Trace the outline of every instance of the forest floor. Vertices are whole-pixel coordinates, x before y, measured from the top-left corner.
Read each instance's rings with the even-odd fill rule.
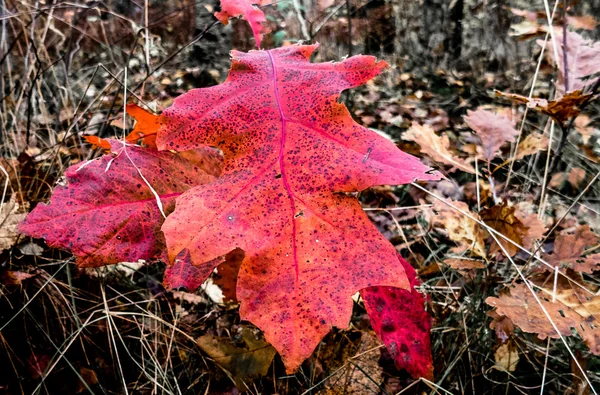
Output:
[[[392,187],[375,187],[361,193],[359,199],[374,224],[418,272],[433,322],[431,333],[434,380],[416,379],[397,369],[385,347],[374,334],[363,304],[357,299],[350,327],[333,329],[296,374],[288,375],[278,354],[267,362],[244,357],[245,333],[257,329],[239,318],[237,305],[223,303],[222,290],[210,280],[198,292],[166,291],[162,284],[165,263],[126,262],[100,268],[78,268],[69,252],[48,247],[43,240],[20,235],[16,226],[38,204],[47,203],[55,186],[64,183],[65,168],[102,155],[82,136],[123,137],[134,127],[132,119],[123,115],[124,102],[144,103],[159,113],[189,89],[218,85],[227,77],[230,49],[252,50],[251,32],[240,19],[226,27],[213,21],[216,5],[181,0],[167,3],[151,1],[149,11],[131,1],[109,1],[93,6],[30,5],[6,0],[2,12],[0,46],[1,91],[0,182],[0,394],[74,393],[223,394],[342,394],[501,393],[590,394],[600,392],[600,235],[600,144],[600,105],[598,98],[600,71],[599,27],[594,19],[570,9],[566,19],[558,9],[553,34],[547,27],[546,14],[503,8],[508,25],[479,50],[467,38],[461,48],[443,42],[431,49],[421,37],[412,41],[397,36],[394,2],[357,3],[349,25],[344,2],[322,1],[303,16],[319,15],[310,26],[321,45],[315,60],[335,62],[350,53],[369,53],[387,61],[391,67],[373,81],[342,96],[356,121],[393,140],[402,149],[443,173],[443,181]],[[304,39],[296,9],[282,2],[265,8],[271,33],[264,39],[267,49]],[[463,21],[464,36],[479,15],[490,10],[464,7],[476,17]],[[244,369],[264,362],[267,375],[252,375]],[[206,343],[216,344],[223,357],[212,359]],[[563,41],[563,25],[570,32]],[[355,37],[349,50],[348,35]]]

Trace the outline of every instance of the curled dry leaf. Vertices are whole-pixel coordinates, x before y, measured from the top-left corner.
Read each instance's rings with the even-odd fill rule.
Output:
[[[470,173],[475,174],[475,169],[469,164],[450,151],[450,141],[446,133],[439,136],[435,133],[434,129],[428,124],[422,125],[413,121],[412,126],[402,136],[403,139],[415,142],[421,147],[421,152],[427,155],[436,162],[442,163],[453,167],[450,171],[455,169],[464,171]]]
[[[594,311],[598,312],[600,304],[600,296],[594,296],[585,299],[584,303],[578,299],[582,296],[574,298],[571,294],[568,299],[566,294],[562,300],[568,300],[568,304],[561,300],[559,292],[555,301],[551,302],[552,292],[547,290],[538,294],[538,298],[562,336],[572,336],[572,328],[576,330],[587,344],[593,354],[600,355],[600,328],[597,316]],[[496,308],[497,314],[508,317],[515,325],[525,332],[537,334],[540,339],[551,338],[560,338],[538,303],[524,284],[518,284],[510,290],[510,294],[506,293],[497,298],[493,297],[486,298],[486,303]]]
[[[481,211],[480,214],[481,219],[491,228],[497,231],[518,245],[523,246],[523,239],[528,233],[528,228],[515,215],[516,207],[507,205],[505,201],[503,203]],[[500,237],[496,237],[503,248],[501,249],[496,240],[492,237],[489,253],[493,254],[500,251],[504,254],[505,252],[512,257],[519,251],[518,247]]]
[[[44,238],[51,247],[70,249],[77,257],[77,264],[82,267],[95,267],[123,262],[131,262],[140,259],[152,260],[165,258],[165,239],[160,229],[164,218],[158,203],[159,198],[165,216],[174,209],[176,198],[189,188],[213,181],[215,177],[176,154],[168,152],[159,152],[155,149],[129,145],[115,140],[109,140],[113,152],[98,159],[71,166],[66,171],[67,186],[59,186],[55,189],[50,205],[39,204],[18,227],[20,231],[30,236]]]
[[[411,285],[411,291],[390,287],[371,287],[361,290],[361,294],[374,331],[386,346],[398,369],[405,369],[415,378],[424,377],[431,380],[433,376],[433,366],[430,340],[431,318],[424,308],[425,298],[414,288],[420,285],[416,272],[412,266],[398,255],[399,262],[404,268]]]
[[[572,91],[556,100],[549,101],[545,99],[537,98],[530,98],[525,96],[497,91],[496,95],[507,98],[516,103],[525,104],[530,108],[545,114],[551,117],[562,125],[571,118],[579,116],[581,112],[580,106],[591,98],[591,94],[585,94],[580,90]],[[600,52],[598,56],[600,57]]]
[[[490,329],[494,329],[497,339],[502,343],[506,343],[514,333],[514,325],[512,321],[507,317],[503,315],[499,315],[496,311],[492,310],[485,313],[493,319],[490,325]]]
[[[468,111],[465,120],[468,126],[475,131],[480,140],[481,144],[478,148],[478,153],[488,162],[496,156],[503,145],[508,142],[513,142],[519,132],[514,128],[511,120],[504,116],[482,109],[474,111]]]
[[[266,339],[279,351],[289,372],[295,371],[333,326],[346,327],[352,315],[352,294],[368,286],[380,285],[408,288],[409,284],[403,269],[397,262],[395,249],[373,226],[352,193],[377,185],[410,183],[416,179],[440,179],[439,175],[396,147],[394,143],[355,123],[344,105],[338,102],[341,91],[363,84],[381,72],[387,65],[369,56],[355,56],[338,63],[313,64],[308,61],[317,46],[294,45],[267,51],[233,52],[233,64],[227,80],[221,85],[191,91],[175,100],[173,106],[163,112],[157,142],[158,148],[182,151],[207,145],[219,147],[224,154],[224,171],[215,182],[189,191],[177,199],[177,206],[163,226],[171,262],[189,256],[193,266],[205,265],[237,248],[244,250],[245,256],[239,271],[237,290],[241,318],[252,322],[264,331]]]
[[[484,233],[478,223],[440,201],[436,200],[433,204],[432,208],[437,214],[431,216],[432,226],[442,228],[450,239],[456,242],[459,245],[452,251],[458,254],[470,249],[477,255],[484,258],[486,257],[484,242]],[[477,218],[476,214],[471,213],[467,204],[463,202],[447,199],[448,202],[463,211],[468,213]]]

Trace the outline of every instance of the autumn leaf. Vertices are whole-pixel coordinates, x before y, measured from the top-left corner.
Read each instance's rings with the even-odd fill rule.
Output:
[[[580,105],[588,101],[592,94],[584,94],[580,89],[569,93],[555,100],[547,101],[549,100],[538,98],[530,98],[525,96],[497,91],[496,95],[507,98],[516,103],[525,104],[530,108],[548,115],[561,124],[565,124],[566,121],[573,117],[577,117],[581,112]]]
[[[480,269],[484,269],[486,267],[484,263],[480,261],[471,259],[466,259],[450,258],[445,260],[444,259],[444,263],[456,270],[468,279],[472,279],[476,275],[476,270]]]
[[[538,134],[530,134],[523,139],[519,144],[516,153],[512,159],[513,160],[517,160],[522,159],[526,156],[534,154],[540,151],[547,150],[548,146],[548,137],[544,135]]]
[[[109,140],[113,152],[98,159],[78,164],[67,169],[65,173],[68,185],[56,187],[50,205],[39,204],[18,227],[20,231],[30,236],[44,238],[51,247],[70,249],[77,258],[78,265],[82,267],[96,267],[126,261],[136,261],[140,259],[154,260],[165,256],[165,242],[160,228],[166,214],[173,210],[176,198],[191,187],[213,181],[214,177],[208,174],[201,168],[173,153],[159,152],[154,149],[128,145],[117,140]]]
[[[411,285],[411,290],[388,287],[370,287],[362,290],[361,294],[374,331],[386,346],[398,369],[405,369],[415,378],[424,377],[431,380],[433,376],[433,366],[430,341],[431,318],[424,309],[425,301],[423,297],[414,287],[419,286],[420,282],[415,271],[410,264],[398,255],[399,262],[404,268]]]
[[[487,255],[485,251],[484,240],[484,233],[479,224],[466,216],[450,207],[442,202],[436,200],[432,205],[432,209],[437,213],[431,217],[433,227],[439,227],[444,230],[448,237],[459,245],[453,249],[454,253],[459,254],[470,249],[479,256],[485,258]],[[467,204],[459,201],[453,201],[448,199],[447,201],[459,209],[472,215],[476,218],[476,214],[471,213]]]
[[[430,125],[422,125],[413,121],[412,126],[401,136],[405,140],[412,141],[418,143],[421,148],[421,152],[427,155],[437,162],[452,166],[455,169],[464,171],[470,173],[475,174],[475,169],[469,164],[450,151],[450,142],[448,136],[444,134],[439,137]]]
[[[584,180],[586,176],[586,172],[584,169],[575,167],[570,170],[568,175],[567,180],[571,185],[574,189],[577,189]]]
[[[128,104],[126,107],[127,114],[133,117],[136,121],[134,128],[126,138],[126,142],[134,144],[139,140],[141,140],[143,145],[150,147],[156,147],[156,135],[160,127],[159,116],[153,114],[135,104]]]
[[[528,234],[528,229],[515,215],[516,207],[508,206],[506,202],[481,211],[480,214],[481,219],[490,227],[503,235],[515,243],[522,246],[524,237]],[[512,257],[519,251],[518,247],[500,237],[497,237],[491,241],[489,252],[493,254],[499,251]],[[501,249],[496,240],[496,238],[502,247]]]
[[[218,337],[210,335],[205,335],[200,337],[196,340],[196,344],[218,364],[230,373],[235,381],[237,388],[243,391],[248,390],[248,379],[266,375],[276,353],[275,349],[262,339],[257,338],[250,327],[243,326],[240,331],[240,342],[227,337]]]
[[[12,271],[8,270],[3,272],[0,278],[0,282],[4,285],[15,285],[22,286],[23,281],[35,276],[36,275],[20,271]]]
[[[83,136],[84,140],[89,143],[93,145],[94,147],[99,148],[106,150],[110,150],[111,149],[111,145],[109,141],[92,135],[87,135],[89,136]]]
[[[539,219],[537,214],[526,214],[518,210],[513,214],[527,229],[527,233],[522,235],[522,246],[527,249],[531,251],[535,246],[535,241],[542,239],[546,231],[546,227],[543,222]]]
[[[222,256],[239,247],[246,253],[239,272],[237,289],[241,318],[252,322],[264,331],[266,338],[280,352],[289,372],[296,370],[333,326],[348,326],[352,308],[351,296],[364,287],[379,285],[409,288],[402,266],[395,264],[396,250],[372,225],[356,198],[349,194],[375,185],[408,183],[416,179],[440,179],[440,174],[432,173],[415,158],[398,150],[392,142],[355,123],[344,105],[338,102],[340,92],[363,83],[377,75],[387,65],[369,56],[355,56],[338,63],[310,64],[308,59],[317,46],[298,45],[268,51],[232,52],[233,64],[227,80],[219,86],[194,90],[178,98],[161,117],[162,128],[157,138],[158,148],[182,151],[206,145],[219,147],[224,154],[224,171],[214,183],[188,191],[178,199],[176,208],[163,225],[171,261],[189,252],[193,264],[197,266]]]
[[[242,249],[236,249],[227,254],[225,258],[225,261],[217,266],[217,272],[213,277],[214,283],[220,287],[223,294],[224,302],[229,303],[227,302],[233,303],[237,302],[236,290],[237,284],[238,273],[245,255]]]
[[[263,11],[259,9],[256,5],[261,5],[270,4],[271,0],[220,0],[221,11],[214,14],[219,21],[225,25],[227,25],[230,18],[240,16],[249,23],[255,39],[256,47],[260,49],[262,38],[262,33],[264,29],[263,24],[266,20],[265,16]]]
[[[569,297],[560,293],[553,303],[551,289],[537,294],[541,303],[561,334],[568,337],[573,334],[571,328],[576,329],[588,346],[593,354],[600,355],[600,328],[594,310],[600,313],[600,296],[584,297],[580,295],[574,297],[571,291]],[[505,293],[498,297],[490,297],[486,299],[486,303],[496,308],[496,313],[509,318],[515,325],[525,332],[537,334],[540,339],[551,338],[559,338],[559,335],[549,321],[546,315],[525,284],[518,284],[510,290],[510,294]]]
[[[599,236],[592,231],[588,225],[584,225],[578,227],[574,232],[568,231],[563,231],[555,240],[553,254],[546,254],[544,258],[553,266],[558,266],[562,265],[571,266],[576,265],[578,260],[581,260],[581,257],[585,249],[596,245],[599,240]]]
[[[509,119],[502,115],[485,110],[481,109],[474,111],[468,111],[465,120],[468,126],[475,131],[481,142],[478,152],[488,162],[496,156],[503,145],[508,142],[513,142],[518,133],[514,128],[512,123]]]

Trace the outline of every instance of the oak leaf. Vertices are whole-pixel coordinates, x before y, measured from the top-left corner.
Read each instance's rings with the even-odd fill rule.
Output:
[[[538,45],[547,47],[545,49],[546,55],[553,64],[557,65],[558,71],[557,92],[559,97],[569,92],[582,91],[595,80],[587,78],[600,71],[600,43],[585,39],[577,33],[573,32],[567,32],[566,40],[566,54],[568,71],[566,72],[564,59],[565,57],[565,51],[562,31],[555,29],[556,54],[558,57],[558,62],[555,58],[554,48],[551,39],[545,43],[540,40],[537,41]],[[565,87],[566,80],[564,76],[568,75],[568,87]]]
[[[193,266],[201,266],[238,248],[244,249],[245,257],[240,268],[237,289],[241,318],[252,322],[264,331],[266,338],[280,353],[289,372],[294,371],[311,353],[332,326],[347,327],[351,315],[353,294],[365,287],[379,285],[410,287],[403,268],[397,264],[395,249],[373,226],[352,193],[375,185],[408,183],[416,179],[440,179],[415,158],[398,150],[392,142],[355,123],[344,105],[337,102],[341,91],[360,85],[377,75],[387,65],[370,56],[355,56],[338,63],[311,64],[308,59],[317,47],[296,45],[268,51],[232,52],[233,64],[227,80],[219,86],[194,90],[178,98],[161,117],[162,128],[157,137],[158,148],[182,151],[206,145],[219,147],[224,154],[224,171],[215,182],[189,191],[177,199],[177,207],[163,225],[171,261],[189,254]]]
[[[474,111],[468,111],[465,120],[468,126],[475,131],[482,144],[478,148],[479,154],[488,162],[496,156],[503,145],[508,142],[513,142],[519,132],[514,129],[512,121],[505,116],[481,109]]]
[[[424,377],[431,380],[433,376],[433,366],[430,341],[431,318],[424,308],[425,299],[414,287],[421,285],[416,273],[413,267],[398,255],[399,262],[404,268],[411,285],[411,290],[388,287],[370,287],[362,290],[361,294],[374,331],[386,346],[398,369],[405,369],[415,378]]]
[[[459,254],[470,249],[477,255],[484,258],[487,256],[484,243],[484,233],[479,224],[460,212],[450,207],[442,202],[436,200],[431,207],[437,214],[432,216],[432,224],[434,227],[438,226],[445,231],[450,239],[458,243],[457,247],[453,249],[453,252]],[[448,199],[447,201],[459,209],[477,218],[476,214],[471,213],[467,204],[459,201],[453,201]]]
[[[464,171],[470,173],[475,174],[475,169],[465,161],[450,151],[450,142],[449,137],[445,134],[438,136],[429,124],[422,125],[413,121],[412,126],[402,136],[403,139],[418,143],[421,148],[421,152],[427,155],[432,159],[437,162],[452,166],[455,169]]]
[[[516,207],[507,205],[506,202],[481,211],[480,214],[481,219],[491,228],[495,230],[517,244],[523,246],[523,240],[528,232],[528,228],[515,215]],[[520,250],[515,245],[500,237],[496,236],[492,241],[489,251],[492,254],[501,251],[504,255],[506,252],[509,256],[513,256]],[[501,249],[496,240],[496,238],[502,247]]]
[[[514,214],[517,219],[527,228],[526,234],[522,235],[522,246],[527,249],[531,251],[535,246],[535,241],[542,239],[546,231],[546,227],[544,223],[540,220],[537,214],[526,214],[521,211],[517,210]]]
[[[213,13],[215,16],[222,24],[227,25],[230,18],[240,16],[249,23],[255,39],[256,47],[260,49],[262,38],[262,33],[264,29],[263,24],[266,20],[264,12],[255,5],[261,5],[270,4],[271,0],[220,0],[221,10],[222,11]]]
[[[571,328],[575,329],[587,344],[593,354],[600,355],[600,326],[596,317],[600,309],[600,296],[588,296],[584,297],[571,291],[563,292],[559,290],[554,301],[552,301],[552,290],[544,290],[536,295],[562,336],[569,336],[573,334]],[[486,303],[496,308],[496,313],[507,317],[524,332],[537,334],[540,339],[551,338],[559,338],[559,335],[551,324],[546,315],[525,284],[518,284],[510,290],[510,294],[504,294],[499,297],[487,297]]]
[[[210,175],[200,167],[170,152],[159,152],[154,149],[128,145],[117,140],[110,140],[112,153],[96,160],[85,162],[69,167],[65,173],[68,186],[59,186],[55,189],[50,205],[39,204],[18,227],[20,231],[30,236],[44,238],[51,247],[70,249],[77,258],[77,264],[82,267],[96,267],[126,261],[136,261],[140,259],[155,260],[165,256],[165,242],[160,228],[165,215],[173,210],[176,198],[189,188],[214,180],[214,176]]]
[[[545,258],[547,262],[554,266],[558,266],[562,265],[571,266],[577,263],[580,259],[586,248],[588,248],[596,245],[599,240],[599,236],[592,231],[588,225],[578,226],[574,233],[569,231],[563,231],[555,240],[553,254],[546,254]]]

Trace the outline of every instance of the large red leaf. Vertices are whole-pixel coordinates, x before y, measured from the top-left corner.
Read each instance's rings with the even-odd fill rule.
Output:
[[[188,161],[178,154],[130,145],[114,140],[107,140],[111,146],[111,154],[102,156],[100,159],[71,166],[65,173],[68,185],[56,187],[50,205],[39,204],[19,226],[20,231],[31,236],[45,238],[48,244],[54,247],[70,249],[77,257],[77,263],[83,267],[94,267],[126,261],[149,260],[165,257],[165,240],[160,228],[164,219],[159,207],[157,197],[159,197],[165,216],[173,210],[176,198],[191,187],[213,181],[215,177],[207,173],[219,172],[211,167],[215,162]]]
[[[237,290],[241,317],[254,323],[264,331],[267,339],[280,353],[289,371],[294,371],[311,352],[332,326],[348,326],[352,308],[351,295],[366,287],[380,285],[409,288],[409,283],[393,247],[372,225],[352,193],[375,185],[407,183],[419,179],[439,179],[415,158],[402,152],[390,141],[355,123],[344,105],[337,102],[341,91],[364,83],[378,74],[387,65],[370,56],[355,56],[338,63],[311,64],[308,60],[317,45],[285,47],[269,51],[233,52],[233,64],[227,80],[219,86],[194,90],[176,99],[172,107],[163,113],[157,144],[160,149],[184,150],[205,145],[218,146],[224,153],[224,171],[214,183],[192,189],[177,199],[177,207],[163,225],[171,261],[188,258],[193,265],[202,266],[238,247],[245,251],[245,258],[240,269]]]
[[[433,376],[433,366],[430,341],[431,318],[424,309],[425,301],[423,296],[413,288],[420,285],[416,272],[408,262],[398,256],[400,262],[404,268],[410,282],[411,287],[410,291],[403,289],[382,286],[370,287],[360,291],[373,328],[377,335],[384,343],[399,369],[406,369],[414,378],[423,377],[431,380]]]

